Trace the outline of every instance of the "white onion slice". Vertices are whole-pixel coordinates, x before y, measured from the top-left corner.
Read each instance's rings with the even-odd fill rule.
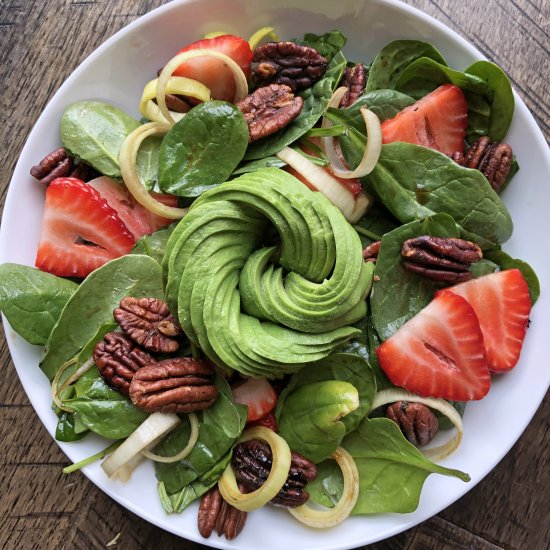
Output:
[[[334,526],[345,520],[351,513],[357,501],[359,494],[359,473],[355,462],[352,456],[340,446],[331,456],[338,464],[343,474],[343,493],[339,501],[333,508],[320,510],[312,508],[307,502],[305,504],[295,508],[287,508],[290,513],[297,519],[306,525],[317,528],[326,528]]]
[[[231,71],[235,82],[235,93],[233,101],[235,103],[244,98],[248,93],[248,83],[245,75],[237,63],[230,57],[218,51],[206,49],[196,49],[183,52],[170,59],[161,72],[158,78],[157,83],[156,94],[157,104],[164,117],[169,123],[174,124],[175,122],[167,107],[165,98],[168,82],[174,71],[183,63],[195,57],[214,57],[224,62]]]
[[[261,42],[265,39],[269,39],[271,41],[277,42],[279,39],[273,27],[266,26],[259,29],[250,37],[248,41],[251,51],[258,47]]]
[[[127,188],[138,202],[153,213],[171,219],[180,219],[187,214],[188,209],[168,206],[155,199],[147,190],[142,183],[137,172],[136,164],[137,154],[141,143],[148,137],[152,135],[164,135],[172,128],[168,123],[152,122],[140,126],[128,135],[120,148],[119,159],[119,164],[122,177]]]
[[[398,401],[404,401],[420,403],[437,410],[443,414],[452,422],[456,429],[456,436],[441,446],[425,449],[419,449],[426,457],[435,460],[441,460],[449,455],[457,449],[461,442],[463,434],[462,420],[459,414],[453,406],[443,399],[428,397],[422,397],[399,388],[391,388],[377,392],[371,407],[371,411],[381,406]]]
[[[152,446],[171,430],[181,422],[179,418],[176,414],[166,414],[155,412],[150,415],[102,464],[102,468],[110,478],[127,465],[135,466],[142,457],[142,451],[148,447]]]
[[[374,168],[378,161],[381,152],[382,140],[382,134],[380,120],[373,112],[361,106],[360,112],[364,119],[367,132],[367,141],[361,162],[353,171],[349,170],[344,164],[340,150],[336,143],[334,136],[330,136],[321,138],[321,142],[323,150],[330,162],[332,172],[338,177],[346,179],[350,179],[363,177],[369,174]],[[328,104],[328,108],[337,108],[342,98],[347,91],[347,87],[340,87],[333,94]],[[329,128],[333,126],[332,122],[325,116],[322,123],[322,128]]]
[[[335,206],[339,208],[347,220],[351,223],[357,222],[364,214],[371,203],[368,197],[364,193],[362,198],[356,200],[353,194],[325,170],[308,159],[290,147],[286,147],[277,153],[277,156],[299,173],[319,191],[325,195]]]

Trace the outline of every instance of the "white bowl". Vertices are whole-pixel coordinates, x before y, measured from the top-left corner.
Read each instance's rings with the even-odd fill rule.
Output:
[[[507,140],[512,146],[522,168],[503,195],[515,222],[515,234],[504,247],[510,254],[528,261],[538,273],[543,292],[531,316],[532,321],[520,362],[513,371],[496,379],[487,398],[468,407],[464,419],[464,439],[459,451],[444,461],[444,465],[468,472],[473,480],[469,483],[436,475],[428,477],[416,512],[403,515],[392,514],[352,518],[336,528],[320,531],[304,527],[282,510],[270,508],[251,513],[244,532],[231,544],[222,538],[202,539],[196,530],[196,506],[181,515],[166,516],[160,505],[152,465],[143,463],[127,485],[109,481],[96,463],[83,470],[96,485],[124,506],[148,521],[183,537],[219,548],[257,549],[260,532],[262,549],[299,548],[331,549],[356,547],[394,535],[436,514],[468,491],[496,465],[523,432],[543,398],[550,383],[545,339],[550,321],[550,295],[544,292],[550,280],[550,240],[533,237],[550,234],[550,188],[547,183],[550,172],[550,154],[541,133],[521,99],[516,94],[516,112]],[[369,2],[321,0],[255,0],[217,0],[183,1],[168,4],[142,17],[119,32],[100,47],[69,77],[47,106],[30,135],[15,170],[6,201],[0,238],[0,260],[33,265],[39,236],[44,193],[28,173],[29,167],[59,145],[58,132],[60,117],[66,106],[77,100],[92,98],[107,101],[138,117],[139,100],[144,83],[183,45],[210,31],[221,30],[247,36],[261,26],[273,25],[282,38],[291,38],[309,32],[320,33],[337,28],[349,37],[345,50],[350,59],[370,62],[383,45],[396,38],[415,38],[430,41],[441,51],[451,67],[462,69],[483,56],[463,39],[443,25],[418,11],[393,0],[373,0]],[[15,365],[28,397],[51,435],[55,433],[56,417],[51,410],[49,384],[45,376],[36,376],[41,350],[29,345],[16,335],[5,321],[6,336]],[[99,438],[90,436],[79,442],[59,445],[72,461],[78,461],[102,449],[106,443]]]

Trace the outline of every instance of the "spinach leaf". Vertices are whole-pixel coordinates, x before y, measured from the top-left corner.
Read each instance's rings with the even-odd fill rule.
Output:
[[[413,104],[416,100],[395,90],[387,89],[369,91],[362,95],[350,106],[343,109],[329,108],[327,112],[327,117],[334,123],[353,127],[365,135],[365,125],[364,120],[360,112],[360,107],[366,107],[377,115],[381,122],[385,120],[393,117],[404,108]]]
[[[346,426],[342,420],[344,416],[356,410],[359,404],[358,391],[351,383],[338,380],[323,380],[302,385],[287,394],[279,419],[279,433],[287,442],[292,449],[317,463],[329,457],[339,446],[346,433]]]
[[[121,393],[109,387],[100,375],[97,368],[93,367],[82,376],[75,384],[75,397],[64,400],[63,404],[75,410],[79,420],[86,428],[106,438],[113,439],[120,439],[128,437],[149,416],[145,412],[135,407],[129,399]]]
[[[339,51],[343,49],[347,41],[347,39],[340,31],[334,30],[321,35],[317,35],[313,33],[306,33],[303,40],[292,40],[296,43],[311,47],[315,49],[330,62]]]
[[[89,433],[88,430],[82,431],[76,431],[75,426],[75,415],[66,411],[62,411],[58,419],[55,435],[55,439],[59,441],[68,442],[76,441],[81,439]]]
[[[159,162],[159,187],[164,192],[180,196],[195,197],[227,180],[231,173],[242,159],[248,144],[248,126],[242,112],[234,105],[221,101],[208,101],[193,108],[186,116],[176,123],[164,138],[160,149]]]
[[[127,296],[141,297],[145,296],[163,298],[164,296],[160,265],[150,257],[136,254],[126,256],[110,261],[90,274],[81,284],[68,301],[50,335],[46,344],[45,353],[40,365],[43,371],[51,380],[60,366],[79,352],[86,343],[94,336],[98,327],[113,320],[113,309],[119,305],[121,299]]]
[[[280,159],[276,156],[267,156],[267,157],[252,161],[243,163],[236,168],[231,175],[232,177],[246,173],[253,172],[261,169],[273,167],[280,168],[286,166],[286,163]]]
[[[42,271],[32,267],[10,263],[0,264],[0,309],[16,332],[31,344],[44,345],[68,300],[74,293],[78,287],[76,283]]]
[[[144,140],[139,149],[136,160],[136,167],[139,178],[145,187],[150,191],[155,190],[158,180],[159,158],[160,149],[163,139],[161,136],[149,136]]]
[[[390,420],[385,418],[369,419],[365,418],[356,430],[347,436],[341,444],[353,456],[359,471],[360,494],[359,498],[353,511],[353,515],[395,512],[400,513],[412,512],[417,508],[421,490],[426,477],[432,473],[456,477],[464,481],[470,481],[468,474],[440,466],[425,458],[419,450],[406,440],[398,426]]]
[[[490,248],[509,239],[513,229],[511,217],[506,207],[481,172],[460,166],[445,155],[436,151],[417,145],[397,142],[383,145],[379,161],[369,176],[365,179],[384,204],[400,222],[405,223],[441,212],[451,215],[459,227],[463,238],[477,242],[483,248]]]
[[[307,484],[307,492],[309,493],[311,501],[328,508],[333,508],[335,504],[339,501],[343,492],[343,476],[340,468],[336,462],[330,458],[317,464],[317,474],[316,478]]]
[[[331,97],[339,82],[346,65],[346,60],[340,50],[330,62],[324,77],[311,86],[298,94],[304,99],[303,109],[294,121],[283,129],[265,138],[252,143],[245,154],[245,159],[250,160],[258,159],[274,155],[286,146],[295,141],[311,129],[324,113]]]
[[[445,61],[439,52],[430,44],[426,42],[415,40],[397,40],[388,44],[382,49],[374,60],[370,68],[368,80],[366,86],[366,91],[369,92],[374,90],[391,89],[397,88],[395,85],[402,73],[411,63],[420,58],[428,58],[432,59],[438,63],[445,65]]]
[[[511,84],[507,76],[502,69],[492,62],[483,60],[475,63],[466,69],[465,73],[477,76],[484,81],[488,89],[487,95],[490,101],[491,110],[487,135],[494,141],[500,142],[505,138],[511,123],[515,106],[515,102]]]
[[[178,223],[176,222],[166,227],[156,231],[149,235],[145,235],[138,240],[131,251],[132,254],[140,254],[149,256],[155,260],[160,264],[163,260],[167,242],[172,232]]]
[[[361,239],[363,248],[370,244],[384,235],[401,225],[397,219],[381,203],[375,202],[367,212],[354,226]]]
[[[139,122],[134,119],[121,110],[111,105],[96,101],[80,101],[69,106],[62,115],[61,124],[61,139],[64,146],[70,153],[87,162],[104,175],[117,178],[121,177],[118,160],[120,148],[127,135],[139,126]]]
[[[540,284],[537,275],[531,266],[526,262],[522,260],[513,258],[509,255],[500,249],[485,251],[484,255],[486,259],[491,261],[498,265],[501,270],[517,268],[521,271],[527,283],[529,290],[532,305],[535,304],[540,294]]]
[[[449,420],[449,418],[438,411],[434,409],[431,409],[436,416],[438,420],[438,426],[439,430],[447,430],[455,428],[454,424]],[[448,403],[454,407],[461,417],[463,417],[467,402],[453,401],[448,401]]]
[[[388,338],[432,300],[434,293],[442,285],[406,270],[402,267],[401,251],[403,242],[408,239],[421,235],[430,235],[448,237],[458,237],[458,231],[456,225],[451,217],[445,214],[439,214],[425,219],[411,222],[398,228],[384,236],[376,263],[373,287],[370,298],[373,324],[377,334],[383,340]]]
[[[157,480],[164,483],[167,494],[171,495],[179,492],[191,483],[200,478],[215,467],[218,462],[226,455],[242,432],[246,423],[247,407],[233,403],[230,389],[227,382],[219,376],[215,381],[219,391],[218,398],[213,406],[199,413],[199,438],[191,453],[184,459],[176,463],[155,463],[155,468]],[[187,419],[183,418],[182,423],[171,432],[156,448],[155,453],[167,456],[173,455],[180,451],[187,443],[190,433],[190,426]]]

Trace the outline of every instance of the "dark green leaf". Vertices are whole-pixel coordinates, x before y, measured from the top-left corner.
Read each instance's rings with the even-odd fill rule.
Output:
[[[339,500],[343,492],[343,476],[340,468],[336,462],[330,458],[317,465],[317,477],[307,484],[307,490],[311,501],[328,508],[332,508]]]
[[[294,40],[294,42],[311,47],[315,49],[330,62],[339,51],[345,46],[347,39],[340,31],[334,30],[321,35],[317,35],[313,33],[306,33],[303,40]]]
[[[440,412],[438,410],[432,409],[432,411],[436,416],[438,420],[438,426],[439,430],[444,430],[455,429],[454,424],[450,421],[448,417],[444,415]],[[450,401],[448,402],[454,407],[462,418],[467,404],[468,402]]]
[[[177,223],[174,223],[166,227],[156,231],[152,234],[141,237],[137,242],[132,250],[132,254],[141,254],[149,256],[155,260],[160,264],[164,257],[166,244]]]
[[[79,432],[75,431],[75,414],[63,411],[59,416],[56,428],[55,439],[59,441],[68,442],[80,440],[88,434],[88,431],[81,431]]]
[[[266,168],[273,167],[278,167],[276,168],[284,167],[286,163],[275,156],[270,156],[263,158],[243,163],[233,171],[232,176],[236,176],[242,174],[255,171]]]
[[[158,181],[159,155],[160,149],[163,139],[161,136],[150,136],[144,140],[138,151],[136,162],[136,167],[139,178],[145,187],[150,191],[154,191]]]

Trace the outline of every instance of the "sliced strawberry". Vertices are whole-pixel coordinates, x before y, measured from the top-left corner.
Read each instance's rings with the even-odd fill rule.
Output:
[[[515,366],[519,358],[526,332],[531,305],[528,286],[521,272],[517,268],[497,272],[455,285],[439,292],[456,294],[465,298],[477,314],[484,340],[489,368],[493,372],[501,372],[509,370]]]
[[[478,400],[486,395],[490,387],[490,378],[481,330],[475,312],[465,299],[452,293],[442,293],[378,347],[376,351],[381,367],[393,383],[421,396],[429,396],[458,401]]]
[[[468,105],[461,89],[451,84],[444,84],[412,105],[405,108],[394,117],[386,120],[382,124],[383,144],[399,141],[422,145],[442,152],[448,155],[458,151],[464,152],[464,142],[468,120]]]
[[[177,76],[182,76],[196,80],[202,83],[210,89],[212,98],[228,101],[233,101],[235,90],[234,79],[230,70],[222,60],[207,56],[194,58],[179,66],[173,74]],[[243,71],[246,77],[250,77],[253,53],[248,42],[235,35],[226,34],[214,38],[199,40],[181,49],[179,53],[199,49],[209,49],[223,53],[235,61]]]
[[[170,224],[173,220],[159,216],[153,213],[136,201],[125,185],[105,176],[103,176],[87,182],[97,191],[118,214],[120,218],[127,227],[137,241],[142,235],[147,235]],[[177,206],[178,200],[176,196],[153,193],[154,197],[161,202],[169,206]]]
[[[128,253],[136,241],[117,214],[93,187],[75,178],[56,178],[47,188],[41,235],[35,265],[40,269],[59,276],[76,277],[86,277],[89,273],[110,260]]]
[[[247,422],[253,422],[260,419],[273,410],[277,402],[277,394],[269,382],[265,379],[261,378],[255,379],[251,378],[240,384],[232,388],[232,393],[234,402],[248,406]]]
[[[278,432],[278,426],[276,418],[274,412],[270,412],[265,415],[259,419],[248,423],[249,426],[261,426],[266,427],[270,429],[275,432]]]

